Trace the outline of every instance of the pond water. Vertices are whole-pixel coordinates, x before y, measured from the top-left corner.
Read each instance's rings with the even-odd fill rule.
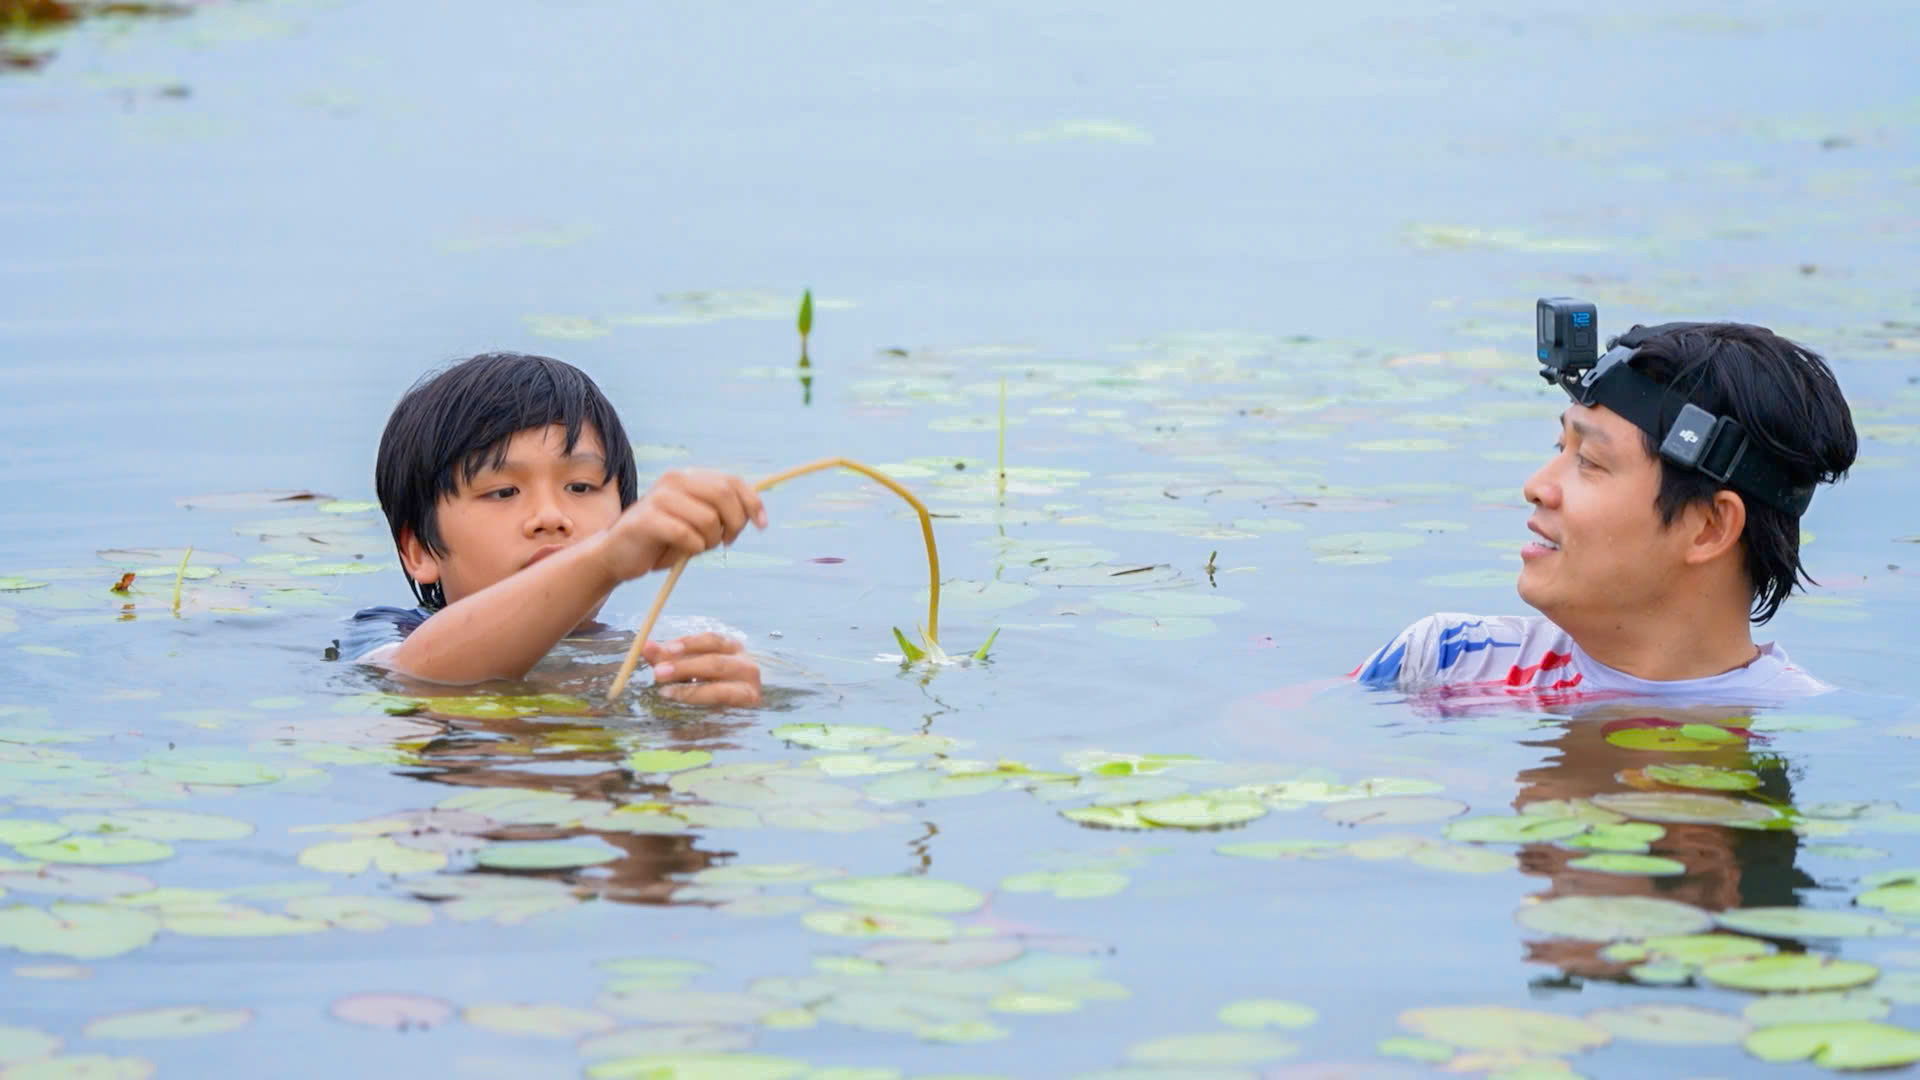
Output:
[[[1920,993],[1920,710],[1903,670],[1915,640],[1920,369],[1916,29],[1906,5],[1418,5],[969,5],[965,7],[296,2],[202,3],[0,39],[22,62],[0,80],[0,427],[12,496],[0,529],[0,1054],[1,1076],[1250,1077],[1817,1075],[1816,1050],[1831,1065],[1912,1058]],[[1560,402],[1527,365],[1533,296],[1588,295],[1607,326],[1714,315],[1762,321],[1831,355],[1864,436],[1855,475],[1814,502],[1807,559],[1821,584],[1762,632],[1840,690],[1787,712],[1663,712],[1527,707],[1438,712],[1338,683],[1374,646],[1429,611],[1514,612],[1522,479],[1552,443]],[[871,461],[916,490],[938,514],[944,647],[962,655],[998,632],[985,663],[902,665],[892,633],[924,619],[925,567],[912,517],[891,494],[848,474],[800,479],[768,496],[775,527],[692,566],[667,610],[740,628],[767,660],[770,706],[732,714],[680,709],[639,686],[609,711],[597,705],[615,657],[564,646],[526,686],[425,702],[323,654],[347,612],[407,596],[370,489],[373,450],[388,408],[417,373],[488,347],[548,352],[586,368],[622,409],[647,471],[696,462],[760,476],[824,455]],[[809,286],[817,307],[808,371],[796,369],[795,302]],[[615,594],[612,618],[632,627],[654,593],[649,580]],[[1797,1029],[1814,1020],[1878,1021],[1901,1028]]]

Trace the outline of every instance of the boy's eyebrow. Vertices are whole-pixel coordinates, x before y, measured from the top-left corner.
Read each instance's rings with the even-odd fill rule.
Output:
[[[602,454],[581,451],[568,454],[559,459],[559,464],[568,467],[576,465],[592,465],[606,470],[606,460]],[[502,472],[526,469],[530,467],[528,463],[517,459],[507,458],[496,462],[488,461],[477,473]]]

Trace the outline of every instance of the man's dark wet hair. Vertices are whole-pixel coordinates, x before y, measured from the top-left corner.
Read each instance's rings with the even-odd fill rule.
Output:
[[[374,485],[397,546],[407,528],[437,557],[447,553],[437,526],[437,505],[486,468],[502,467],[511,437],[524,430],[563,425],[566,452],[572,452],[585,425],[597,432],[606,452],[606,482],[617,481],[621,507],[630,506],[638,498],[638,477],[632,449],[616,411],[589,377],[569,364],[547,357],[505,352],[475,355],[417,380],[395,407],[382,434],[377,456]],[[406,576],[421,606],[436,610],[445,604],[444,592],[438,583],[423,585]]]
[[[1832,371],[1822,357],[1760,326],[1732,323],[1696,324],[1649,339],[1632,355],[1631,366],[1673,390],[1662,404],[1660,429],[1665,430],[1688,401],[1715,415],[1734,418],[1758,446],[1770,451],[1797,487],[1837,481],[1851,468],[1858,448],[1850,411]],[[1800,525],[1798,517],[1753,497],[1741,496],[1747,512],[1741,543],[1752,592],[1750,619],[1757,624],[1768,622],[1800,582],[1814,583],[1800,560]],[[1655,439],[1643,432],[1645,450],[1660,462],[1662,475],[1656,503],[1663,525],[1670,525],[1688,505],[1708,503],[1724,486],[1706,474],[1660,459]]]

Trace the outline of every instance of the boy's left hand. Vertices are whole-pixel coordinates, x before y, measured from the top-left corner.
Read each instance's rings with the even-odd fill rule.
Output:
[[[663,642],[648,642],[642,653],[651,666],[655,685],[662,696],[681,703],[725,707],[750,707],[762,704],[760,669],[740,642],[723,634],[699,633]]]

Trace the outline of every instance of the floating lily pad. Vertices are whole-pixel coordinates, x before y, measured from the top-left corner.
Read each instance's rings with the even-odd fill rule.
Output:
[[[1679,860],[1654,855],[1610,852],[1591,855],[1568,861],[1567,866],[1574,869],[1613,874],[1641,876],[1673,876],[1684,875],[1687,871],[1686,865]]]
[[[1605,941],[1697,933],[1709,929],[1714,921],[1710,914],[1689,904],[1652,897],[1628,896],[1573,896],[1555,898],[1524,906],[1516,914],[1516,921],[1528,929],[1578,940]]]
[[[1251,1064],[1288,1058],[1300,1053],[1300,1045],[1290,1040],[1258,1032],[1218,1032],[1164,1037],[1133,1044],[1127,1050],[1128,1057],[1139,1062],[1160,1065],[1230,1065]]]
[[[674,1053],[670,1054],[650,1054],[617,1058],[588,1066],[585,1073],[589,1080],[791,1080],[809,1072],[806,1062],[772,1056],[738,1053]]]
[[[1265,859],[1321,859],[1334,857],[1343,850],[1344,845],[1328,841],[1304,840],[1244,842],[1217,845],[1214,850],[1220,854],[1244,858]]]
[[[398,925],[414,927],[428,925],[433,921],[433,907],[422,903],[390,897],[362,896],[311,896],[296,898],[287,902],[285,909],[289,915],[301,920],[322,922],[340,928],[363,932],[374,932]]]
[[[1407,825],[1447,819],[1466,812],[1468,805],[1453,800],[1428,796],[1384,796],[1342,801],[1328,805],[1321,813],[1322,817],[1337,824],[1350,826],[1367,825]]]
[[[1743,1011],[1744,1018],[1755,1025],[1766,1026],[1795,1023],[1815,1023],[1854,1020],[1876,1020],[1890,1016],[1893,1006],[1889,1000],[1868,990],[1852,990],[1770,995],[1763,996],[1749,1003]]]
[[[59,1037],[34,1029],[10,1025],[0,1024],[0,1066],[13,1062],[30,1060],[50,1056],[63,1044]]]
[[[1190,590],[1156,589],[1098,594],[1093,599],[1102,607],[1132,615],[1155,617],[1202,617],[1232,613],[1244,608],[1244,602],[1232,597]]]
[[[1730,961],[1709,965],[1701,970],[1704,977],[1719,986],[1750,991],[1811,991],[1847,989],[1873,981],[1879,974],[1879,969],[1872,965],[1815,954],[1785,954]]]
[[[199,907],[168,908],[162,910],[163,925],[169,932],[190,936],[228,938],[285,936],[321,932],[329,928],[325,922],[269,912],[241,905],[217,903]]]
[[[100,958],[121,955],[149,944],[160,929],[160,920],[149,913],[129,908],[90,904],[57,902],[44,909],[25,906],[0,907],[0,944],[34,955],[57,955],[75,958]]]
[[[958,933],[958,927],[949,920],[936,916],[894,911],[836,911],[809,911],[801,921],[810,930],[836,936],[860,938],[904,938],[934,940],[951,938]]]
[[[66,835],[71,829],[61,824],[33,819],[0,819],[0,844],[16,845],[45,843],[50,842]]]
[[[703,766],[712,762],[712,755],[709,751],[640,750],[629,754],[623,762],[627,768],[638,773],[670,773]]]
[[[1639,771],[1646,778],[1674,786],[1708,790],[1735,791],[1753,790],[1761,785],[1761,778],[1751,770],[1737,769],[1701,764],[1657,764],[1644,767]]]
[[[1724,960],[1769,955],[1775,950],[1765,942],[1733,934],[1715,933],[1701,933],[1650,937],[1638,943],[1613,945],[1602,951],[1602,956],[1610,960],[1629,959],[1637,960],[1653,956],[1691,966],[1697,966]]]
[[[968,912],[979,908],[985,901],[984,894],[967,886],[928,878],[912,877],[870,877],[830,880],[814,885],[811,891],[817,896],[834,902],[883,911],[944,914]]]
[[[1124,890],[1130,881],[1128,875],[1107,871],[1082,870],[1078,871],[1037,872],[1008,877],[999,884],[1001,888],[1011,892],[1046,892],[1060,899],[1092,899],[1113,896]]]
[[[1383,1055],[1434,1064],[1449,1062],[1459,1053],[1453,1045],[1435,1040],[1401,1036],[1393,1036],[1380,1040],[1374,1048]]]
[[[739,864],[707,868],[694,875],[694,881],[704,884],[722,885],[727,884],[762,885],[785,884],[807,884],[844,876],[845,871],[804,863],[779,863],[775,864]]]
[[[40,865],[33,869],[0,873],[0,887],[22,892],[88,899],[111,897],[146,891],[155,887],[151,879],[128,872],[80,866]]]
[[[1211,635],[1217,632],[1218,626],[1209,619],[1193,617],[1167,616],[1163,617],[1137,617],[1103,620],[1096,624],[1096,629],[1102,633],[1127,638],[1156,641],[1190,640]]]
[[[145,758],[142,763],[146,772],[162,779],[188,784],[219,786],[248,786],[272,783],[284,777],[280,771],[260,763],[243,759],[201,758],[172,754]]]
[[[1637,819],[1669,823],[1719,824],[1740,827],[1773,827],[1787,823],[1779,810],[1759,803],[1721,796],[1687,792],[1617,792],[1594,795],[1592,801],[1597,805]]]
[[[1858,912],[1781,907],[1736,909],[1717,913],[1716,918],[1720,925],[1743,933],[1776,938],[1820,937],[1864,937],[1897,936],[1906,934],[1906,927],[1890,919]]]
[[[159,861],[170,858],[175,850],[165,843],[133,836],[70,835],[61,839],[38,843],[15,845],[16,850],[29,858],[61,863],[100,865],[111,864],[128,864]]]
[[[20,592],[43,588],[49,585],[49,581],[35,580],[17,576],[0,576],[0,592]]]
[[[234,818],[208,814],[142,808],[125,810],[104,814],[80,814],[63,816],[59,822],[78,833],[121,834],[157,840],[183,840],[208,841],[240,839],[252,835],[254,828],[251,823]]]
[[[1425,844],[1408,854],[1409,861],[1424,868],[1463,873],[1494,873],[1514,869],[1517,863],[1515,854],[1461,845]]]
[[[1661,825],[1643,822],[1625,822],[1617,824],[1597,824],[1590,826],[1586,832],[1558,841],[1566,846],[1584,849],[1633,853],[1643,853],[1649,850],[1651,843],[1662,838],[1667,831]]]
[[[579,716],[593,714],[595,707],[592,702],[576,696],[556,693],[532,695],[480,695],[433,697],[423,699],[429,712],[444,716],[478,719],[504,719],[535,716]]]
[[[389,837],[375,836],[318,844],[304,849],[298,857],[299,863],[312,869],[335,873],[356,874],[372,869],[391,874],[419,873],[439,869],[447,865],[448,857],[442,852],[423,850],[402,846]]]
[[[1612,1035],[1606,1028],[1574,1017],[1497,1005],[1476,1005],[1422,1007],[1401,1012],[1399,1024],[1421,1035],[1468,1050],[1493,1050],[1545,1055],[1563,1055],[1592,1049],[1610,1042]]]
[[[711,1025],[675,1025],[627,1028],[585,1038],[576,1045],[576,1050],[586,1058],[607,1058],[694,1052],[721,1052],[745,1049],[752,1044],[753,1035],[744,1029]]]
[[[1220,1022],[1231,1027],[1255,1030],[1265,1028],[1301,1029],[1312,1025],[1319,1017],[1318,1011],[1311,1007],[1295,1002],[1277,999],[1249,999],[1230,1003],[1219,1010],[1217,1016]]]
[[[1578,834],[1588,829],[1587,823],[1574,819],[1521,814],[1517,815],[1467,818],[1450,823],[1445,830],[1448,839],[1465,843],[1525,844],[1558,841]]]
[[[496,869],[525,870],[543,870],[566,869],[602,864],[620,858],[623,852],[603,843],[584,841],[509,841],[491,844],[475,853],[475,859],[481,865]]]
[[[1740,1042],[1752,1029],[1747,1020],[1732,1015],[1690,1005],[1672,1004],[1644,1004],[1597,1010],[1588,1014],[1586,1019],[1620,1038],[1664,1045],[1730,1045]]]
[[[6,1080],[146,1080],[154,1074],[155,1065],[146,1059],[95,1054],[76,1054],[59,1056],[12,1065],[5,1072]]]
[[[1269,811],[1265,804],[1246,796],[1229,793],[1198,793],[1137,804],[1133,809],[1141,821],[1156,826],[1195,829],[1205,829],[1233,826],[1265,816]]]
[[[1920,1061],[1920,1032],[1872,1021],[1834,1021],[1818,1023],[1785,1024],[1761,1029],[1748,1036],[1744,1044],[1749,1053],[1763,1060],[1776,1062],[1800,1060],[1810,1056],[1817,1065],[1839,1069],[1889,1068]]]
[[[559,1039],[574,1039],[611,1030],[618,1025],[612,1017],[596,1011],[554,1004],[483,1003],[467,1007],[462,1013],[462,1020],[471,1026],[505,1035]]]
[[[229,1033],[244,1027],[253,1020],[251,1009],[222,1009],[199,1006],[184,1006],[122,1013],[99,1018],[89,1023],[82,1032],[86,1038],[108,1040],[194,1037]]]

